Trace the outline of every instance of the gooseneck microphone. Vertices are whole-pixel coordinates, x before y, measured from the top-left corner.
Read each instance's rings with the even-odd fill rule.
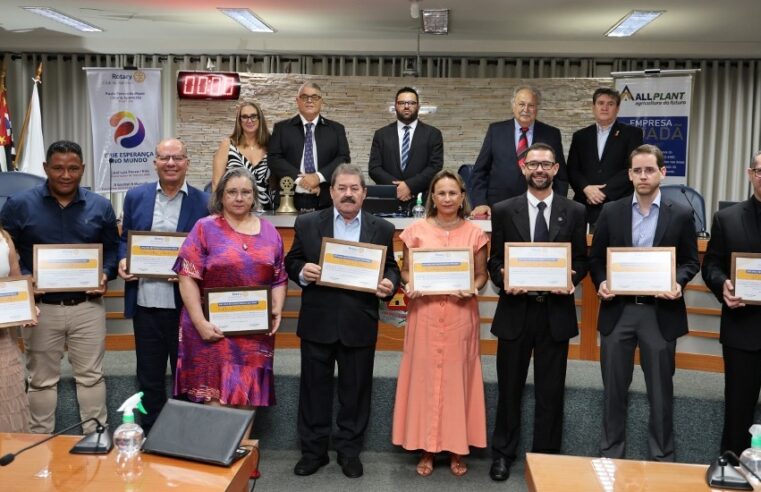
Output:
[[[692,202],[691,198],[687,193],[685,185],[681,185],[680,190],[691,209],[694,216],[699,220],[700,231],[697,232],[697,237],[703,239],[709,239],[710,235],[706,230],[704,221],[698,213]]]
[[[67,427],[53,434],[14,453],[9,453],[0,457],[0,466],[6,466],[14,461],[17,456],[50,440],[74,428],[91,421],[95,422],[97,425],[95,432],[87,435],[76,444],[70,452],[77,454],[107,454],[113,447],[112,440],[109,432],[103,424],[95,417],[92,417]]]

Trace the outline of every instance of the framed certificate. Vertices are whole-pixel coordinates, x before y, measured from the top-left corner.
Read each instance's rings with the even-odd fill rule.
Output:
[[[19,325],[24,323],[33,322],[37,319],[36,314],[31,276],[27,275],[26,276],[10,277],[0,279],[0,328]]]
[[[545,243],[505,242],[504,263],[504,284],[506,289],[511,288],[524,289],[528,291],[551,291],[558,290],[570,292],[573,286],[571,268],[571,243]]]
[[[140,277],[165,279],[178,277],[172,269],[175,263],[179,250],[188,234],[186,233],[156,232],[143,231],[128,231],[127,270],[130,274]]]
[[[672,292],[676,289],[675,274],[675,247],[651,247],[641,248],[607,247],[607,287],[611,293],[619,295],[655,295],[668,292]]]
[[[461,291],[475,293],[473,257],[472,248],[443,248],[439,249],[427,248],[410,248],[409,253],[409,282],[411,290],[418,291],[424,295],[445,294],[453,294]]]
[[[271,328],[271,289],[267,287],[237,287],[233,288],[219,288],[205,289],[205,313],[209,322],[215,325],[226,335],[261,334],[268,333]]]
[[[322,269],[320,278],[316,284],[371,293],[376,293],[378,284],[382,278],[386,255],[386,246],[365,243],[346,241],[323,237],[319,263]]]
[[[734,286],[735,296],[740,297],[745,304],[761,305],[761,253],[745,253],[733,252],[731,256],[731,279]]]
[[[103,248],[102,244],[35,244],[33,248],[33,272],[36,289],[47,292],[58,292],[87,291],[99,289],[102,276],[102,266]]]

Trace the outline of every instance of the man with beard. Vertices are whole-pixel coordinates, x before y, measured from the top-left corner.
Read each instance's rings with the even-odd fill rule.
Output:
[[[600,364],[604,389],[602,435],[600,445],[601,456],[609,458],[625,458],[628,389],[632,379],[635,350],[639,345],[641,367],[644,374],[650,408],[648,448],[651,459],[657,461],[674,461],[673,412],[673,380],[676,339],[688,332],[686,309],[682,290],[700,269],[692,210],[662,196],[658,187],[666,174],[663,154],[656,146],[646,144],[634,149],[629,158],[629,178],[634,186],[634,194],[604,205],[598,220],[590,252],[590,272],[601,299],[598,321],[600,336]],[[607,287],[607,247],[675,247],[676,287],[674,291],[653,296],[613,295]]]
[[[409,211],[414,204],[414,200],[418,193],[426,193],[433,176],[443,168],[443,141],[441,131],[418,120],[419,100],[417,91],[410,87],[403,87],[396,93],[395,106],[397,121],[376,131],[372,143],[369,162],[369,175],[378,184],[397,185],[397,197],[402,203],[405,210]]]
[[[532,352],[534,359],[535,400],[536,404],[532,452],[559,454],[561,447],[565,375],[567,363],[568,340],[578,334],[576,313],[573,293],[575,289],[540,292],[508,287],[504,283],[504,242],[554,242],[571,244],[573,286],[577,285],[587,273],[585,207],[553,191],[552,184],[560,169],[552,147],[541,142],[529,146],[522,169],[528,192],[495,204],[492,215],[492,247],[488,266],[491,280],[501,291],[491,330],[498,339],[497,357],[498,403],[492,442],[492,464],[489,477],[498,482],[509,478],[510,466],[515,459],[520,438],[521,400]]]

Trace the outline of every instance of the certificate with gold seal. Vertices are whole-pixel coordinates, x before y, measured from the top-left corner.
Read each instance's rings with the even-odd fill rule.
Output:
[[[216,326],[226,335],[261,334],[270,332],[271,326],[271,289],[266,287],[237,287],[233,288],[220,288],[204,289],[206,301],[204,306],[208,321]]]
[[[506,242],[505,247],[504,260],[504,284],[506,289],[511,288],[532,291],[569,291],[573,288],[571,272],[571,243],[539,242],[534,243],[516,242]]]
[[[617,295],[654,295],[676,291],[675,270],[675,247],[647,247],[643,248],[625,247],[607,247],[607,287],[610,292]]]
[[[386,256],[386,246],[366,243],[346,241],[323,237],[320,257],[321,275],[316,284],[371,293],[376,293],[378,284],[381,280]]]
[[[747,253],[733,252],[731,258],[732,267],[731,274],[731,279],[734,286],[734,294],[738,297],[746,304],[761,305],[761,253]]]
[[[0,328],[8,327],[36,321],[36,314],[31,276],[27,275],[23,276],[0,278]]]
[[[473,258],[472,249],[468,248],[410,248],[409,253],[409,289],[420,292],[424,295],[451,294],[462,292],[475,293]]]
[[[33,250],[33,272],[36,289],[47,292],[65,292],[98,290],[101,285],[103,248],[102,244],[35,244]]]
[[[172,269],[176,261],[179,250],[187,236],[187,233],[143,231],[128,231],[127,268],[129,274],[140,277],[165,279],[177,277],[176,273]]]

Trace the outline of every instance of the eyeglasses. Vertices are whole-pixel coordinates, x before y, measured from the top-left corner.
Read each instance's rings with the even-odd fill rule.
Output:
[[[642,168],[631,168],[630,171],[633,174],[638,176],[644,173],[647,176],[651,176],[655,174],[660,171],[657,168],[653,167],[646,167]]]
[[[245,121],[255,121],[259,120],[259,115],[255,113],[254,114],[250,114],[246,115],[242,114],[240,116],[240,120]]]
[[[253,196],[253,190],[251,189],[237,190],[239,189],[229,189],[225,190],[225,194],[229,199],[234,199],[240,196],[245,199],[251,199]]]
[[[404,106],[404,107],[408,106],[410,107],[414,107],[418,105],[418,102],[416,101],[396,101],[396,105],[400,106]]]
[[[537,169],[541,166],[544,171],[549,170],[556,164],[551,161],[525,161],[525,167],[532,171]]]
[[[156,160],[163,163],[167,163],[171,160],[174,160],[176,162],[180,163],[184,162],[189,158],[185,155],[156,155]]]
[[[761,168],[751,168],[750,171],[754,174],[756,178],[761,178]]]
[[[299,98],[302,102],[306,102],[313,101],[318,102],[322,99],[321,95],[317,94],[307,95],[309,94],[302,94],[298,96]]]

